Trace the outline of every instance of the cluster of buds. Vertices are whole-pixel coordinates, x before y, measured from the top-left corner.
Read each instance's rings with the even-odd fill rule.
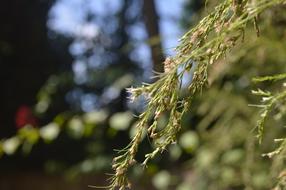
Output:
[[[176,63],[171,57],[167,57],[164,62],[164,69],[165,73],[167,73],[171,71],[176,65]]]
[[[191,37],[190,42],[191,44],[195,44],[195,42],[199,39],[206,33],[207,29],[205,28],[200,28],[194,32]]]
[[[143,93],[141,88],[136,88],[130,87],[132,88],[128,88],[126,89],[128,94],[129,94],[129,97],[128,97],[130,101],[131,102],[135,102],[133,101]]]

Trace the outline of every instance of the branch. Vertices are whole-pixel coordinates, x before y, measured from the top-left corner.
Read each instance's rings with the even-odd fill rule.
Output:
[[[120,155],[114,158],[113,168],[115,172],[111,179],[111,182],[107,189],[114,190],[118,187],[122,190],[131,186],[127,176],[127,170],[136,163],[135,158],[144,130],[147,130],[150,137],[154,144],[154,150],[145,156],[146,158],[143,162],[144,166],[159,153],[164,151],[168,145],[176,141],[176,137],[181,128],[181,119],[185,112],[189,110],[194,96],[203,89],[207,82],[207,73],[210,66],[216,61],[227,54],[239,41],[244,39],[244,31],[248,22],[254,21],[258,14],[267,9],[276,5],[286,2],[285,0],[261,0],[254,3],[247,0],[226,0],[216,7],[214,11],[200,21],[199,24],[188,32],[180,39],[180,43],[176,49],[177,54],[171,58],[167,58],[164,63],[165,67],[165,73],[161,75],[159,80],[152,84],[133,89],[129,89],[131,95],[130,99],[133,100],[142,95],[149,101],[145,111],[139,116],[139,120],[137,126],[137,132],[135,136],[127,147],[120,151]],[[185,72],[194,69],[192,81],[188,88],[190,94],[186,97],[181,98],[179,92],[181,88],[182,78]],[[169,121],[163,129],[157,129],[158,120],[163,113],[170,113]],[[182,68],[182,70],[178,71],[178,68]]]

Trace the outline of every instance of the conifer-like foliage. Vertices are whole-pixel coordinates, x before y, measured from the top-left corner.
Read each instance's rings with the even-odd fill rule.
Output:
[[[198,25],[189,31],[180,39],[180,43],[176,49],[176,56],[167,58],[164,63],[165,69],[165,73],[159,74],[156,82],[152,84],[143,84],[141,87],[129,89],[131,102],[140,96],[144,96],[148,102],[144,112],[138,116],[137,131],[130,143],[122,150],[118,151],[118,156],[114,158],[112,167],[116,173],[111,177],[111,182],[108,188],[112,190],[118,187],[119,189],[132,188],[127,176],[129,169],[137,162],[135,159],[141,141],[146,132],[152,141],[153,151],[145,155],[145,160],[141,161],[144,168],[151,159],[157,155],[167,149],[168,145],[176,142],[178,134],[181,128],[182,116],[191,109],[196,95],[201,93],[208,84],[209,76],[209,71],[212,67],[216,67],[216,62],[225,57],[238,44],[243,42],[247,36],[245,36],[245,29],[250,22],[254,24],[254,32],[258,35],[260,35],[259,27],[257,23],[258,15],[264,11],[275,6],[285,4],[286,0],[225,0],[220,4],[210,13],[198,23]],[[258,105],[261,109],[261,117],[257,124],[258,138],[261,143],[264,131],[264,125],[271,112],[276,111],[278,116],[285,113],[285,101],[286,93],[284,89],[278,92],[270,92],[258,89],[253,91],[253,94],[262,96],[262,105]],[[191,81],[187,86],[188,92],[182,95],[183,81],[183,76],[190,71],[193,71]],[[254,79],[255,82],[273,81],[285,79],[285,74]],[[274,152],[267,154],[270,157],[285,150],[285,139],[281,138],[274,140],[281,144]],[[158,123],[161,116],[168,114],[168,122],[163,128],[159,128]]]

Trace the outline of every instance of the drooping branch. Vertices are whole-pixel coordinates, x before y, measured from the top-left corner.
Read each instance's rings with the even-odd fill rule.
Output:
[[[174,57],[165,59],[165,73],[161,76],[159,80],[152,84],[133,89],[129,89],[132,100],[143,94],[148,101],[148,105],[145,110],[139,117],[136,134],[128,146],[118,153],[121,154],[114,159],[113,168],[115,172],[111,179],[111,183],[108,189],[113,190],[117,187],[121,189],[131,187],[126,174],[128,170],[135,162],[135,156],[139,146],[140,140],[144,132],[147,128],[148,134],[154,143],[154,150],[150,153],[145,155],[146,159],[142,162],[145,166],[148,161],[166,149],[168,145],[175,141],[181,125],[181,119],[184,113],[189,110],[192,102],[194,95],[201,91],[207,82],[209,67],[219,59],[227,54],[239,41],[244,39],[244,31],[248,22],[255,21],[256,16],[265,10],[276,5],[286,2],[285,0],[262,0],[253,2],[246,0],[236,1],[238,0],[226,0],[216,7],[213,12],[201,20],[198,25],[185,34],[181,39],[180,43],[176,49],[177,53]],[[194,70],[192,81],[188,87],[189,93],[187,97],[180,98],[179,91],[181,87],[181,83],[184,72],[193,68]],[[159,130],[157,126],[158,120],[164,111],[170,114],[168,123],[164,128]],[[153,122],[149,124],[150,119],[151,117]],[[178,71],[179,66],[182,70]]]

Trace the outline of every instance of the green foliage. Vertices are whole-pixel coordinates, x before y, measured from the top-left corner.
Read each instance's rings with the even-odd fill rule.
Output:
[[[253,78],[253,81],[256,82],[272,81],[274,81],[286,79],[286,74],[277,74],[279,75],[269,76],[261,77],[257,77]]]
[[[109,140],[133,126],[129,134],[131,141],[124,150],[119,150],[112,163],[115,174],[111,176],[110,186],[103,188],[114,189],[120,189],[131,188],[129,177],[142,179],[143,173],[138,162],[145,168],[148,176],[154,178],[150,182],[158,189],[173,189],[184,190],[193,188],[199,190],[209,189],[213,190],[232,189],[269,189],[274,187],[278,190],[285,188],[285,149],[286,145],[285,132],[285,113],[286,109],[285,100],[285,74],[266,76],[278,72],[285,73],[286,47],[283,41],[285,33],[275,22],[281,22],[282,15],[284,10],[278,8],[285,0],[238,1],[234,0],[225,0],[182,37],[175,56],[166,58],[164,64],[166,73],[158,74],[158,80],[152,84],[144,84],[140,87],[128,89],[131,101],[144,97],[148,103],[143,113],[138,116],[138,121],[133,123],[134,119],[130,111],[122,110],[112,113],[104,109],[82,114],[68,113],[59,114],[48,124],[39,128],[27,126],[19,130],[16,135],[8,139],[3,139],[0,143],[0,155],[6,154],[11,155],[21,148],[27,154],[35,144],[39,142],[52,143],[64,132],[74,139],[93,138],[94,143],[86,147],[91,156],[69,169],[70,176],[76,176],[80,172],[87,173],[101,170],[109,164],[112,159],[104,153],[102,149],[110,149]],[[39,101],[35,108],[39,116],[51,108],[53,95],[62,84],[70,83],[71,78],[65,77],[51,77],[47,84],[39,93]],[[107,86],[120,91],[132,83],[133,77],[129,74],[119,77],[124,72],[112,67],[105,72],[115,72],[108,76],[102,87]],[[166,150],[171,154],[166,160],[176,162],[176,168],[170,166],[159,172],[162,163],[156,164],[155,158]],[[50,161],[46,164],[50,171],[63,167],[56,162]],[[146,135],[151,142],[151,152],[146,153]],[[105,74],[97,70],[95,81],[90,81],[91,85]],[[253,133],[257,126],[258,145]],[[184,82],[186,75],[191,77],[191,83]],[[141,152],[146,155],[144,159],[137,155]],[[257,99],[254,95],[261,97],[261,101],[255,104]],[[254,28],[247,23],[254,23]],[[108,126],[105,130],[100,125]],[[275,6],[276,10],[268,9]],[[149,163],[153,158],[155,163]],[[263,159],[261,155],[268,157]],[[259,115],[256,108],[260,110]]]
[[[136,163],[135,156],[138,150],[144,130],[147,128],[148,134],[153,143],[153,151],[145,155],[145,159],[141,165],[146,166],[147,162],[158,154],[166,150],[168,145],[176,142],[177,136],[181,128],[182,116],[189,111],[193,98],[207,85],[208,79],[208,72],[212,64],[230,52],[238,42],[238,40],[244,40],[245,29],[248,22],[253,21],[256,29],[256,33],[259,34],[259,30],[257,26],[257,15],[271,7],[284,2],[283,0],[277,0],[269,1],[265,0],[252,2],[246,1],[236,1],[226,0],[215,8],[215,10],[199,22],[199,24],[184,35],[180,40],[180,44],[176,49],[177,55],[171,58],[167,58],[164,63],[165,65],[165,71],[155,83],[146,85],[130,90],[132,101],[143,94],[149,102],[145,110],[139,117],[136,134],[128,146],[119,152],[119,156],[115,157],[113,166],[115,173],[111,180],[111,185],[107,188],[112,189],[118,188],[123,189],[131,186],[127,178],[127,170]],[[231,146],[229,143],[216,138],[223,132],[231,132],[223,127],[227,121],[223,120],[214,130],[217,131],[215,144],[218,144],[215,150],[224,148]],[[182,96],[180,92],[182,85],[182,78],[186,71],[194,69],[192,80],[188,87],[188,92],[186,96]],[[165,113],[169,114],[169,118],[168,122],[163,129],[158,129],[158,119]],[[232,179],[235,172],[228,168],[222,173]],[[210,121],[219,114],[215,112],[208,116]],[[218,158],[214,155],[212,159],[204,163],[213,162]],[[235,112],[228,112],[228,118],[235,114]],[[259,125],[263,126],[264,121],[263,117]],[[259,127],[259,134],[262,134],[262,127]],[[179,67],[183,69],[178,71]],[[224,156],[228,158],[233,156]],[[221,112],[226,108],[222,108]],[[209,126],[205,124],[202,126]]]

